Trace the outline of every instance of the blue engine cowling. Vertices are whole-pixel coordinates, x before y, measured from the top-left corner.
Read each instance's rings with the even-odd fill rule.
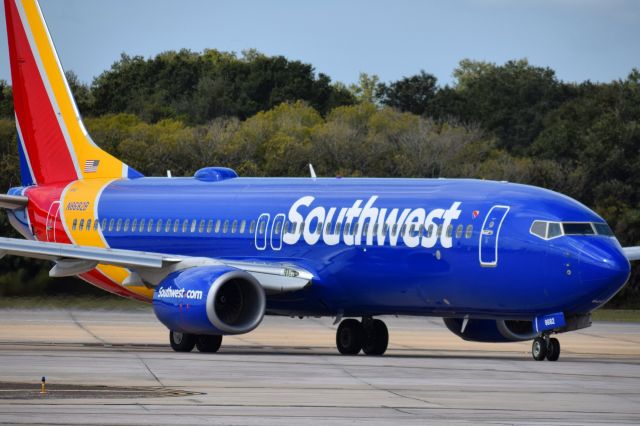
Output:
[[[222,265],[195,267],[175,272],[167,276],[154,291],[153,308],[158,319],[171,330],[184,333],[204,335],[223,335],[247,333],[259,325],[264,315],[266,303],[264,291],[256,279],[250,274],[239,269]]]
[[[469,319],[463,329],[464,320],[461,318],[443,318],[445,325],[449,330],[463,339],[468,341],[483,342],[510,342],[530,340],[540,335],[533,330],[532,321],[490,320],[492,319]]]

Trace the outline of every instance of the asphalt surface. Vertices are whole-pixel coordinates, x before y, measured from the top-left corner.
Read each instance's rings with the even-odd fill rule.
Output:
[[[246,335],[225,338],[219,354],[175,353],[169,349],[167,332],[151,312],[81,311],[72,310],[0,310],[0,424],[252,424],[271,425],[292,424],[480,424],[583,424],[640,423],[640,324],[598,323],[587,329],[559,336],[563,352],[558,362],[536,362],[530,356],[530,343],[486,344],[464,342],[446,330],[439,319],[411,318],[384,318],[390,330],[390,347],[385,357],[339,356],[334,346],[336,328],[330,319],[267,318],[257,330]],[[46,394],[40,394],[41,376],[46,376]]]

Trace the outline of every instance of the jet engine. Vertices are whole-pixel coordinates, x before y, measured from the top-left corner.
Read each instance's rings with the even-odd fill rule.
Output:
[[[256,279],[246,271],[222,265],[195,267],[175,272],[167,276],[155,289],[153,299],[153,307],[155,315],[169,330],[198,335],[226,335],[247,333],[259,325],[264,315],[266,303],[264,291]]]
[[[503,320],[477,319],[468,319],[464,325],[465,320],[461,318],[444,318],[444,323],[449,330],[463,339],[468,341],[483,342],[510,342],[530,340],[540,335],[534,329],[531,321]]]

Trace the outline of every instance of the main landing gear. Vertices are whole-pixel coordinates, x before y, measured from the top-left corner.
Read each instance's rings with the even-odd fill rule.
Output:
[[[177,352],[191,352],[195,346],[199,352],[208,353],[214,353],[218,351],[221,345],[222,339],[222,335],[196,335],[178,332],[176,331],[170,331],[169,338],[172,349]]]
[[[533,358],[537,361],[541,361],[545,359],[545,358],[550,361],[557,361],[560,355],[560,344],[557,338],[550,338],[548,334],[534,339],[532,345],[532,354]]]
[[[336,345],[340,353],[344,355],[357,355],[361,350],[368,355],[383,355],[387,349],[388,343],[388,331],[384,322],[378,319],[374,319],[370,317],[364,317],[362,322],[355,319],[346,319],[341,322],[336,333]]]

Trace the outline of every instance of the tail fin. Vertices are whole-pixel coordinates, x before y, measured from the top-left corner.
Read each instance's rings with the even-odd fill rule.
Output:
[[[57,182],[67,182],[79,179],[137,177],[141,175],[116,158],[102,150],[94,143],[85,128],[67,82],[37,0],[4,0],[8,36],[14,104],[18,134],[23,184],[43,184]]]

